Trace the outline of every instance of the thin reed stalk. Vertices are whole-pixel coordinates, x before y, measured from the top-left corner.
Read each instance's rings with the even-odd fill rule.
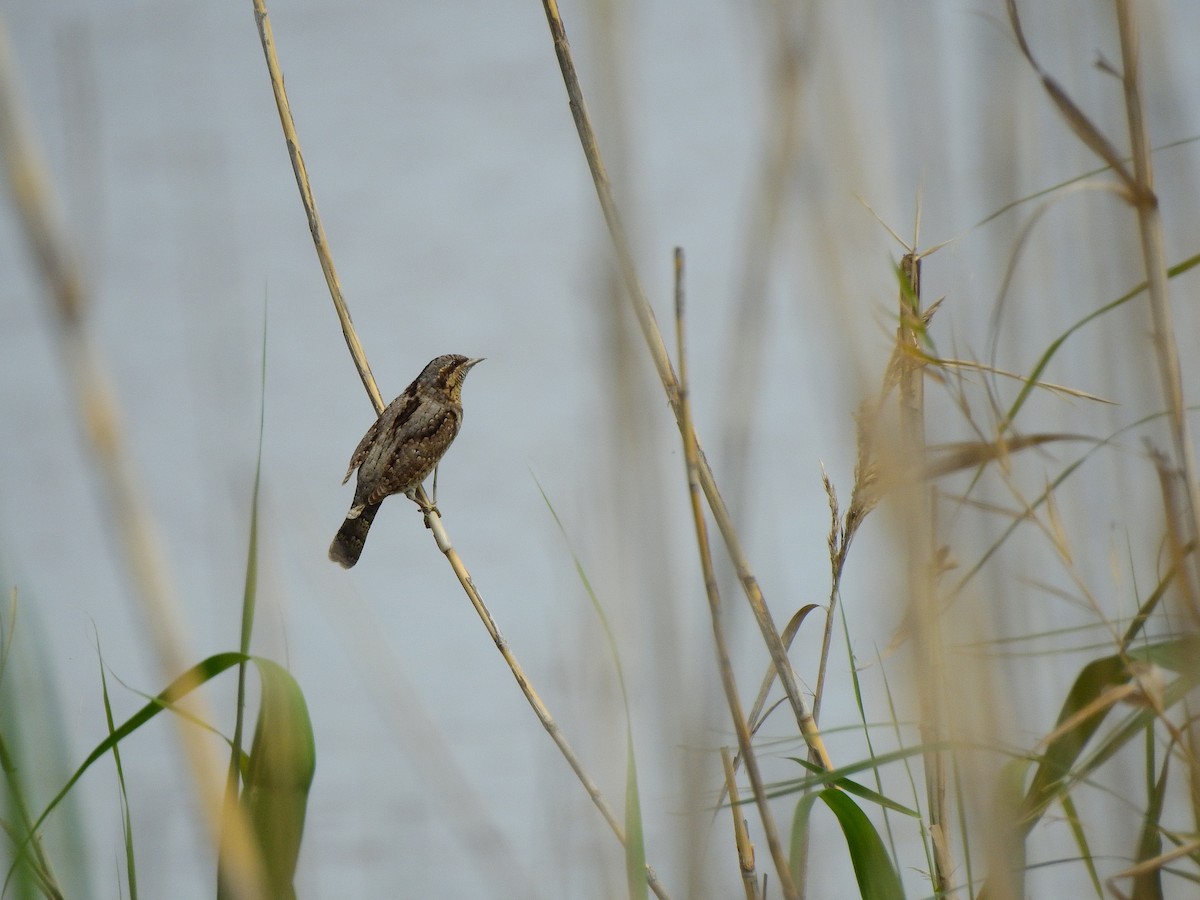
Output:
[[[287,96],[265,0],[253,0],[256,21],[289,155],[315,247],[350,353],[377,414],[381,414],[385,406],[354,328],[333,262],[312,190]],[[440,513],[430,502],[423,488],[417,488],[415,499],[424,516],[426,526],[432,530],[438,548],[445,556],[468,598],[538,719],[623,847],[628,843],[624,828],[543,702],[500,631],[442,523]],[[646,865],[647,884],[661,900],[669,897],[651,865]]]
[[[655,317],[638,276],[630,242],[622,224],[584,99],[564,26],[555,0],[542,0],[573,117],[617,258],[619,270],[648,350],[676,419],[677,426],[682,429],[677,380]],[[760,588],[743,551],[735,528],[702,449],[697,440],[698,472],[701,484],[762,636],[806,744],[826,769],[833,767],[821,736],[801,694],[785,648]]]
[[[705,588],[709,604],[715,649],[721,682],[738,741],[740,756],[744,762],[769,848],[780,882],[781,894],[790,900],[799,897],[771,810],[738,691],[721,619],[721,603],[700,493],[698,451],[690,409],[685,330],[684,255],[678,247],[674,255],[675,289],[675,313],[677,337],[677,359],[679,367],[678,396],[689,494]]]
[[[1122,58],[1122,78],[1136,190],[1131,198],[1138,220],[1140,245],[1145,269],[1152,326],[1152,337],[1162,390],[1168,411],[1175,466],[1184,485],[1188,511],[1179,518],[1185,544],[1200,537],[1200,481],[1197,476],[1194,445],[1187,419],[1179,353],[1170,305],[1164,230],[1160,206],[1155,191],[1150,139],[1143,112],[1138,31],[1132,5],[1128,0],[1114,0]],[[1200,590],[1200,556],[1192,554],[1180,584],[1189,605],[1194,609]]]
[[[729,803],[736,847],[738,851],[739,865],[743,885],[747,900],[761,900],[762,896],[757,883],[754,849],[748,833],[745,820],[741,814],[740,800],[734,768],[734,763],[727,747],[721,747],[722,768],[725,781],[725,789],[729,796]]]
[[[932,487],[922,475],[927,469],[924,388],[924,355],[921,351],[924,324],[921,304],[920,257],[910,251],[901,259],[900,274],[898,347],[900,351],[899,383],[901,459],[908,477],[901,479],[899,494],[905,520],[908,600],[914,628],[921,738],[929,749],[923,755],[930,835],[933,846],[934,870],[931,875],[936,896],[949,896],[953,868],[949,847],[946,753],[941,747],[946,731],[944,651],[933,570],[935,548]]]

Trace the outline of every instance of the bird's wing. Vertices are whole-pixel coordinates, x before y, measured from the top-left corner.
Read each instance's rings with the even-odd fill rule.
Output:
[[[461,421],[461,410],[452,407],[427,417],[410,417],[404,441],[398,442],[385,470],[364,499],[368,503],[375,503],[392,494],[405,492],[421,484],[431,472],[457,434]]]
[[[379,426],[378,418],[368,430],[354,451],[342,484],[346,483],[355,470],[359,467],[366,457],[377,435]]]

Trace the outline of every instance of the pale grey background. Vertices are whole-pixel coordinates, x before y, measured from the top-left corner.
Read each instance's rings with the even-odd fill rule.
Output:
[[[279,128],[249,3],[11,2],[0,4],[19,75],[92,290],[90,321],[116,382],[128,434],[174,570],[196,658],[235,647],[257,435],[263,307],[267,317],[261,604],[255,650],[287,663],[307,693],[319,752],[298,885],[302,896],[522,897],[529,877],[545,896],[606,897],[623,891],[618,848],[537,724],[413,510],[395,500],[381,514],[360,565],[347,575],[324,557],[351,494],[337,482],[372,414],[343,344],[310,243]],[[623,366],[638,406],[616,417],[607,242],[537,2],[385,3],[294,0],[269,7],[310,174],[355,321],[385,396],[397,394],[429,358],[448,351],[488,357],[465,384],[466,425],[442,469],[440,504],[459,551],[531,677],[614,803],[622,796],[623,720],[601,631],[536,483],[543,485],[614,622],[633,695],[650,859],[678,897],[704,895],[684,878],[689,851],[710,853],[710,897],[738,891],[725,816],[690,838],[676,772],[697,759],[715,789],[711,749],[734,741],[723,721],[694,714],[718,705],[676,434],[643,351]],[[718,476],[737,468],[722,448],[736,412],[757,411],[745,485],[728,497],[777,620],[828,593],[822,460],[847,501],[853,465],[853,409],[877,381],[888,350],[898,248],[856,198],[910,240],[916,194],[923,196],[922,245],[957,237],[999,206],[1099,165],[1067,132],[1011,42],[1000,2],[819,2],[797,17],[806,54],[799,140],[780,245],[763,275],[767,328],[760,396],[726,396],[729,371],[754,365],[735,330],[772,109],[767,88],[774,37],[766,3],[634,3],[618,14],[616,82],[598,6],[567,1],[562,9],[660,323],[669,336],[671,247],[687,248],[695,415]],[[42,635],[41,661],[69,717],[59,748],[73,765],[104,735],[94,641],[100,639],[119,718],[162,685],[92,477],[37,277],[8,204],[0,229],[0,549],[5,585],[20,590],[19,642]],[[1034,239],[1005,310],[998,364],[1023,372],[1066,325],[1139,280],[1132,215],[1095,192],[1059,204],[1041,228],[1065,233],[1074,255]],[[214,874],[166,724],[130,741],[126,754],[144,897],[211,897]],[[1023,217],[1010,215],[943,250],[926,265],[926,296],[948,295],[938,338],[946,355],[987,356],[993,305]],[[1091,67],[1098,52],[1116,58],[1116,35],[1105,4],[1068,0],[1025,11],[1034,51],[1124,148],[1118,82]],[[1145,67],[1155,143],[1200,134],[1200,6],[1184,0],[1147,4]],[[858,652],[869,661],[897,625],[885,527],[863,533],[844,593]],[[110,765],[83,781],[87,896],[119,896],[119,807]],[[1172,262],[1196,251],[1196,149],[1184,146],[1158,158]],[[1081,371],[1070,345],[1047,376],[1120,401],[1154,386],[1152,370]],[[744,693],[751,693],[764,663],[739,594],[729,590]],[[844,654],[835,658],[830,724],[854,723]],[[1092,336],[1101,348],[1145,333],[1145,318],[1127,310]],[[849,868],[818,865],[812,896],[844,896]],[[1194,278],[1173,284],[1184,335],[1194,334]],[[1043,421],[1067,431],[1093,409],[1048,404]],[[1046,617],[1007,623],[1018,633],[1054,628],[1063,608],[1046,601]],[[816,628],[798,641],[797,669],[812,678]],[[1147,484],[1112,479],[1127,504],[1145,503]],[[452,794],[443,779],[476,793],[479,807]],[[507,846],[470,829],[490,820]],[[858,759],[863,749],[847,738],[838,756]],[[1045,731],[1058,692],[1029,735]],[[439,769],[448,752],[465,776]],[[927,884],[905,871],[915,897]]]

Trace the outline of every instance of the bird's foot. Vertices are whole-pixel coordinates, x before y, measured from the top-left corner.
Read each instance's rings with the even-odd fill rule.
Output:
[[[439,518],[442,516],[435,502],[430,502],[415,490],[407,492],[406,496],[416,504],[423,515],[425,519],[426,527],[430,527],[430,516],[435,515]]]

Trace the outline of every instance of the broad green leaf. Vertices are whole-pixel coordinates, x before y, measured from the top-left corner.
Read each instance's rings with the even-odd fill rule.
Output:
[[[894,898],[904,898],[903,886],[878,833],[868,817],[845,792],[827,788],[819,794],[821,798],[837,817],[849,850],[861,896],[865,900],[890,900]]]
[[[315,745],[311,723],[303,694],[291,674],[274,662],[255,657],[262,684],[262,697],[246,775],[242,801],[257,838],[272,897],[291,898],[295,896],[292,885],[304,827],[308,796],[315,769]]]
[[[1102,705],[1092,714],[1081,720],[1051,743],[1042,757],[1025,798],[1021,817],[1023,834],[1027,835],[1048,807],[1065,787],[1068,774],[1087,742],[1100,726],[1111,709],[1111,705]],[[1123,684],[1128,680],[1127,665],[1119,656],[1111,656],[1088,663],[1077,677],[1064,703],[1056,724],[1063,725],[1100,698],[1104,692]]]
[[[905,896],[901,882],[882,841],[874,826],[854,801],[844,792],[831,787],[805,796],[798,802],[793,818],[791,854],[791,869],[799,885],[803,875],[803,861],[801,857],[807,844],[805,837],[813,805],[819,798],[835,814],[841,827],[855,873],[860,895],[865,900],[894,900]]]
[[[808,839],[807,834],[812,807],[819,798],[819,792],[812,792],[802,796],[797,803],[793,818],[789,856],[789,864],[794,882],[799,889],[806,881]]]

